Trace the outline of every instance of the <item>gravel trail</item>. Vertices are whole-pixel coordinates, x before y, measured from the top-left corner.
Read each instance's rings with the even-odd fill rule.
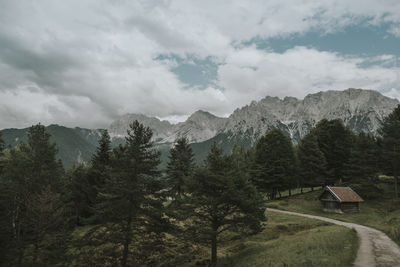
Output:
[[[320,220],[355,229],[359,238],[359,247],[355,261],[353,266],[360,267],[393,267],[397,266],[400,267],[400,249],[398,245],[382,232],[373,228],[353,223],[350,223],[324,217],[300,213],[267,208],[267,211],[276,212],[292,215],[300,216]]]

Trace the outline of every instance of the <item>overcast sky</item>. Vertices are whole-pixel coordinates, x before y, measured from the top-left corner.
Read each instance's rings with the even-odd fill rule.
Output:
[[[0,0],[0,128],[26,127],[39,122],[46,125],[51,123],[91,128],[108,126],[113,119],[125,113],[141,113],[175,121],[182,120],[198,109],[207,110],[217,115],[228,116],[234,109],[267,96],[294,96],[302,99],[307,94],[325,90],[342,90],[352,87],[378,90],[388,96],[400,98],[400,32],[400,0],[379,1],[373,0],[313,1],[251,0],[247,1],[195,0],[167,1],[71,0],[65,1],[43,0],[34,1]]]

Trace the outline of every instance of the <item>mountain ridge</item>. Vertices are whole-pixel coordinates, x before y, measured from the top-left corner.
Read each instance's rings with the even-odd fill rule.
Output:
[[[226,151],[230,150],[235,142],[247,149],[255,144],[259,137],[263,135],[272,128],[279,128],[296,143],[321,119],[339,119],[351,130],[357,133],[363,131],[376,135],[382,121],[400,102],[396,99],[389,98],[374,90],[355,89],[350,88],[342,91],[327,91],[310,94],[301,99],[289,96],[282,98],[267,96],[257,101],[253,101],[247,105],[236,109],[226,118],[219,117],[207,111],[199,110],[190,115],[186,121],[173,124],[167,121],[141,114],[125,114],[113,121],[108,128],[114,146],[123,143],[130,123],[136,119],[153,130],[153,139],[156,148],[162,152],[162,159],[166,162],[169,149],[178,137],[187,137],[199,162],[207,155],[209,147],[215,142]],[[52,124],[46,127],[52,136],[52,141],[56,142],[59,149],[59,156],[67,167],[80,163],[85,163],[89,162],[100,138],[102,129],[87,129],[78,127],[72,128]],[[2,129],[4,139],[7,145],[14,146],[22,141],[26,142],[28,128],[22,129]]]

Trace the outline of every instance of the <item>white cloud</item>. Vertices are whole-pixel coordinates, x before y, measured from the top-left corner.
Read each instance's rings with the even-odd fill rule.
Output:
[[[359,87],[376,89],[399,88],[392,65],[384,64],[394,57],[383,52],[381,57],[374,59],[342,56],[338,54],[300,47],[289,50],[282,54],[258,50],[253,46],[244,46],[244,42],[257,38],[265,38],[305,33],[312,30],[330,32],[343,30],[346,26],[362,22],[373,25],[392,24],[391,34],[398,36],[397,26],[400,22],[400,1],[318,1],[283,1],[279,0],[229,1],[192,1],[182,0],[160,1],[112,1],[104,0],[76,1],[63,1],[42,0],[25,2],[13,1],[0,1],[0,128],[15,126],[22,127],[38,122],[64,124],[69,126],[104,127],[116,116],[128,112],[138,112],[165,118],[183,118],[197,109],[205,109],[220,115],[225,115],[237,107],[269,94],[281,96],[290,95],[301,97],[308,93],[320,90]],[[216,86],[201,89],[185,85],[170,69],[178,64],[174,59],[156,60],[161,55],[178,55],[184,58],[210,58],[219,65]],[[358,65],[369,61],[377,61],[374,67],[362,68]]]
[[[261,98],[267,95],[280,97],[291,96],[302,98],[308,93],[327,90],[343,90],[349,88],[360,88],[382,90],[386,88],[400,87],[398,76],[398,69],[385,67],[377,65],[362,69],[359,65],[370,59],[366,58],[346,57],[335,53],[302,47],[296,47],[283,53],[263,52],[252,47],[233,52],[226,60],[226,64],[220,67],[218,71],[219,86],[230,89],[225,92],[228,103],[236,103],[232,106],[243,106],[252,100]],[[392,62],[392,57],[379,57],[380,61],[388,60]],[[254,56],[258,60],[251,60]]]

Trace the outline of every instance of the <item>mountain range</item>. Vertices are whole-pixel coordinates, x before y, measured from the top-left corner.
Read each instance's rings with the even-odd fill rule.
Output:
[[[192,114],[186,121],[175,124],[141,114],[126,114],[113,121],[108,128],[112,140],[115,145],[123,142],[129,125],[132,121],[137,120],[153,130],[153,140],[157,149],[161,151],[163,164],[167,161],[168,151],[178,137],[187,137],[196,156],[197,162],[201,162],[206,156],[211,145],[215,142],[226,151],[230,150],[235,142],[246,148],[255,144],[259,137],[263,135],[272,128],[279,128],[296,143],[305,135],[322,119],[340,119],[348,128],[357,133],[366,132],[376,135],[382,121],[399,104],[398,100],[384,96],[377,91],[358,89],[348,89],[343,91],[326,91],[308,95],[302,100],[292,97],[281,98],[268,96],[258,101],[254,101],[247,105],[237,109],[227,118],[218,117],[206,111],[200,110]],[[56,142],[59,149],[59,156],[63,161],[64,165],[68,167],[74,164],[88,162],[96,148],[99,139],[101,135],[101,129],[69,128],[57,125],[51,125],[46,128],[52,136],[52,141]],[[28,128],[23,129],[2,129],[3,137],[7,145],[14,146],[22,141],[26,141]]]

